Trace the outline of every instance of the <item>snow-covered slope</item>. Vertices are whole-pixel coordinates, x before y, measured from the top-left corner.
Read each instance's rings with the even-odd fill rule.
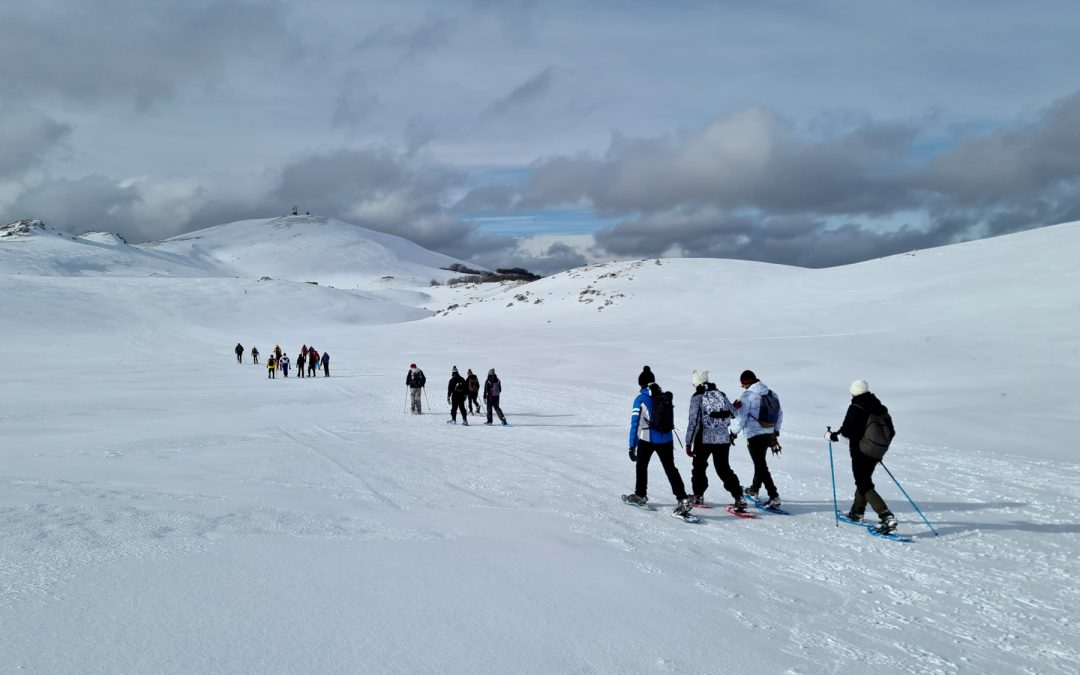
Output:
[[[380,279],[391,277],[395,285],[425,286],[434,278],[443,281],[456,274],[440,269],[461,261],[423,248],[408,240],[335,220],[312,216],[289,216],[265,220],[248,220],[212,227],[148,245],[149,249],[203,261],[208,265],[240,275],[258,277],[267,276],[298,281],[315,281],[344,288],[368,287]]]
[[[805,270],[714,260],[621,263],[585,269],[496,293],[491,289],[432,289],[432,298],[459,308],[425,320],[390,324],[357,292],[308,285],[272,268],[274,247],[255,257],[215,237],[150,247],[193,264],[244,271],[241,278],[30,277],[2,271],[11,250],[0,239],[0,310],[6,318],[0,352],[0,664],[32,672],[478,672],[1075,673],[1080,615],[1080,465],[1068,450],[1079,413],[1080,287],[1072,264],[1080,231],[1074,224],[829,270]],[[783,455],[769,460],[790,515],[738,521],[717,507],[693,527],[666,515],[674,501],[659,465],[650,468],[651,514],[624,506],[617,496],[632,490],[634,466],[626,458],[628,410],[644,362],[674,393],[682,434],[692,368],[707,368],[731,395],[741,369],[753,368],[784,402]],[[886,474],[879,470],[876,484],[916,543],[901,545],[835,525],[825,426],[839,424],[855,377],[865,377],[894,412],[899,434],[886,462],[943,536],[934,538]],[[446,425],[444,390],[451,366],[501,373],[510,428]],[[231,355],[237,341],[266,353],[278,342],[294,356],[304,342],[332,353],[331,378],[267,380],[267,370]],[[426,368],[428,416],[406,415],[403,377],[410,361]],[[846,447],[833,447],[841,507],[853,493]],[[752,476],[742,445],[730,454],[743,484]],[[706,499],[726,503],[714,474]],[[688,484],[691,461],[679,451],[676,462]]]

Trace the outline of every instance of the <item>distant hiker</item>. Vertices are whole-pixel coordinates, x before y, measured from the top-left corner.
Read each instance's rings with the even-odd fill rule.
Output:
[[[874,530],[883,533],[890,533],[897,528],[897,520],[883,499],[876,491],[871,475],[879,463],[889,442],[895,434],[895,429],[887,408],[869,389],[867,381],[855,380],[849,390],[852,398],[839,431],[826,433],[826,438],[834,442],[842,435],[848,439],[856,490],[852,506],[845,518],[861,523],[868,502],[879,518],[881,523]],[[863,442],[876,440],[869,437],[872,432],[875,436],[884,434],[884,447],[874,448],[881,445],[880,439],[876,444]],[[882,425],[881,429],[871,430],[871,422]]]
[[[507,426],[508,423],[500,407],[499,403],[502,389],[501,383],[493,368],[488,371],[484,387],[484,401],[486,406],[487,416],[487,420],[485,424],[489,425],[493,424],[493,411],[497,414],[503,426]]]
[[[421,397],[423,389],[426,383],[426,377],[421,369],[415,363],[411,363],[406,376],[405,383],[408,388],[411,406],[411,412],[414,414],[422,414]]]
[[[290,364],[290,360],[287,355],[283,355],[279,361],[279,365],[282,371],[285,378],[287,378]]]
[[[686,434],[686,454],[693,458],[692,487],[693,495],[690,499],[695,506],[704,505],[704,495],[708,487],[708,465],[711,457],[715,469],[724,486],[734,499],[733,510],[741,513],[745,511],[747,506],[738,477],[730,467],[729,456],[732,441],[729,426],[733,413],[733,408],[725,393],[717,389],[715,384],[709,381],[709,372],[694,370],[692,376],[692,383],[696,389],[689,403],[689,418]]]
[[[307,355],[309,350],[306,344],[304,345],[303,345],[301,350],[301,354],[306,357]]]
[[[280,360],[282,355],[282,351],[280,346],[279,345],[275,345],[274,350],[273,349],[274,353],[276,359]]]
[[[468,403],[469,413],[480,414],[480,406],[477,399],[479,394],[480,388],[478,378],[471,369],[468,369],[466,378]]]
[[[644,507],[647,501],[648,465],[653,454],[657,455],[668,478],[673,494],[679,502],[671,514],[677,518],[689,515],[692,505],[685,490],[685,486],[674,460],[672,411],[670,405],[670,396],[655,383],[655,378],[649,366],[644,366],[638,377],[640,392],[634,401],[630,423],[629,444],[629,456],[631,461],[636,463],[636,481],[634,493],[624,498],[628,503]]]
[[[297,369],[298,377],[304,378],[305,374],[305,369],[306,353],[302,351],[300,355],[298,355],[297,360]]]
[[[272,353],[267,362],[268,378],[276,379],[276,373],[277,363],[275,358]]]
[[[294,205],[292,208],[291,215],[295,216],[298,215],[298,207]]]
[[[324,377],[329,377],[329,368],[330,358],[328,352],[324,351],[321,357],[321,362],[324,372]]]
[[[745,489],[745,495],[757,501],[760,488],[764,485],[769,498],[762,506],[766,508],[780,508],[781,501],[767,464],[767,452],[771,449],[774,455],[782,451],[778,441],[783,416],[778,397],[748,369],[740,374],[740,382],[745,391],[733,405],[737,412],[729,429],[733,436],[743,432],[747,440],[747,446],[754,465],[754,476],[752,484]]]
[[[251,352],[253,359],[253,363],[258,365],[259,361],[259,352],[257,348],[258,347],[253,347],[251,351]]]
[[[308,354],[308,373],[309,377],[315,377],[319,362],[319,354],[314,348],[310,348]]]
[[[462,416],[462,424],[468,426],[465,400],[466,402],[467,388],[465,379],[461,377],[456,366],[453,366],[451,378],[448,383],[447,403],[451,405],[451,419],[449,423],[456,423],[456,414],[459,408]]]
[[[242,358],[244,351],[244,347],[239,342],[235,347],[234,351],[236,355],[238,364],[242,363]]]

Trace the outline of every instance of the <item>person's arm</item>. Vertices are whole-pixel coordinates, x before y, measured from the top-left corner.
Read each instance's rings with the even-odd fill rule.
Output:
[[[634,449],[638,443],[637,437],[641,411],[642,403],[640,394],[634,399],[634,405],[631,416],[630,424],[629,447]]]

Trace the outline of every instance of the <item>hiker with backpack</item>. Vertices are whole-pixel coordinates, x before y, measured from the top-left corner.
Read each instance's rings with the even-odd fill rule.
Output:
[[[258,365],[259,361],[259,352],[257,347],[253,347],[251,352],[253,359],[254,364]]]
[[[313,346],[308,350],[308,377],[315,377],[320,358],[318,353]]]
[[[468,369],[466,378],[467,392],[467,402],[470,413],[479,414],[481,410],[478,398],[480,387],[478,378],[471,369]]]
[[[322,367],[324,371],[324,377],[329,377],[329,368],[330,358],[328,352],[324,351],[321,357],[321,361]]]
[[[704,493],[708,488],[708,465],[711,457],[715,471],[722,481],[724,487],[734,498],[733,510],[739,513],[746,512],[747,504],[743,496],[741,483],[729,464],[729,456],[732,439],[729,428],[734,409],[725,393],[717,389],[715,384],[709,381],[709,372],[695,370],[692,374],[692,383],[696,389],[689,403],[689,419],[686,435],[685,451],[693,460],[691,503],[695,506],[704,506]]]
[[[897,520],[883,499],[876,491],[872,478],[873,472],[882,459],[896,431],[887,408],[869,389],[868,382],[856,379],[849,388],[852,398],[841,426],[838,432],[826,431],[826,439],[836,443],[841,435],[848,437],[852,468],[856,489],[853,504],[844,517],[855,522],[861,522],[868,503],[881,520],[875,531],[885,534],[893,532],[897,526]]]
[[[244,351],[244,347],[239,342],[234,349],[235,356],[236,354],[238,364],[242,364],[242,358]]]
[[[297,357],[297,373],[299,378],[304,378],[305,376],[306,355],[307,357],[306,346]]]
[[[781,501],[767,463],[767,454],[770,449],[776,456],[782,449],[778,441],[783,415],[778,396],[756,377],[752,370],[744,370],[740,376],[740,382],[745,391],[733,405],[736,412],[729,429],[733,436],[744,433],[750,455],[754,465],[753,483],[745,489],[744,495],[757,501],[760,488],[764,485],[769,498],[762,506],[766,508],[780,508]]]
[[[412,363],[406,376],[405,383],[408,390],[411,404],[411,412],[418,415],[422,413],[421,397],[423,389],[426,383],[426,377],[421,369],[414,363]]]
[[[447,403],[451,405],[451,419],[447,422],[457,424],[456,414],[459,408],[462,416],[462,424],[468,426],[466,407],[465,403],[467,394],[467,387],[464,378],[461,377],[456,366],[453,366],[451,378],[448,383]]]
[[[272,379],[276,379],[277,362],[273,353],[273,351],[267,361],[268,378]]]
[[[484,399],[486,407],[487,416],[486,425],[493,425],[493,411],[497,414],[503,426],[508,426],[508,423],[503,413],[499,404],[501,393],[501,383],[493,368],[488,371],[484,387]]]
[[[638,376],[639,395],[634,400],[630,424],[629,443],[629,459],[636,464],[636,480],[634,493],[624,497],[624,501],[635,506],[647,507],[648,464],[653,454],[658,456],[678,503],[672,513],[675,518],[687,518],[692,506],[685,489],[685,485],[675,464],[673,442],[674,416],[671,392],[665,392],[656,384],[654,375],[647,365]]]

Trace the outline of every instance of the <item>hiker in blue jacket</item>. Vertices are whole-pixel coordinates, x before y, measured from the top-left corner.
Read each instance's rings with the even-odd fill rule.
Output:
[[[770,499],[764,503],[764,508],[780,508],[781,501],[767,463],[767,452],[772,449],[773,454],[780,454],[781,448],[778,441],[783,417],[778,398],[751,370],[745,370],[740,376],[740,382],[745,391],[733,405],[737,410],[729,430],[733,436],[743,433],[747,440],[747,446],[754,465],[754,476],[752,484],[746,488],[745,495],[757,501],[760,488],[764,485]],[[776,419],[768,419],[762,412],[762,399],[765,395],[772,397],[776,403]]]
[[[627,497],[626,502],[643,507],[647,501],[648,465],[651,457],[654,453],[658,456],[666,474],[674,495],[679,502],[672,515],[679,517],[689,513],[691,506],[683,480],[674,462],[673,436],[671,431],[663,432],[652,427],[656,404],[653,397],[661,391],[655,383],[655,378],[649,366],[645,366],[638,377],[639,395],[635,398],[630,422],[629,443],[629,459],[636,463],[636,484],[634,493]]]

